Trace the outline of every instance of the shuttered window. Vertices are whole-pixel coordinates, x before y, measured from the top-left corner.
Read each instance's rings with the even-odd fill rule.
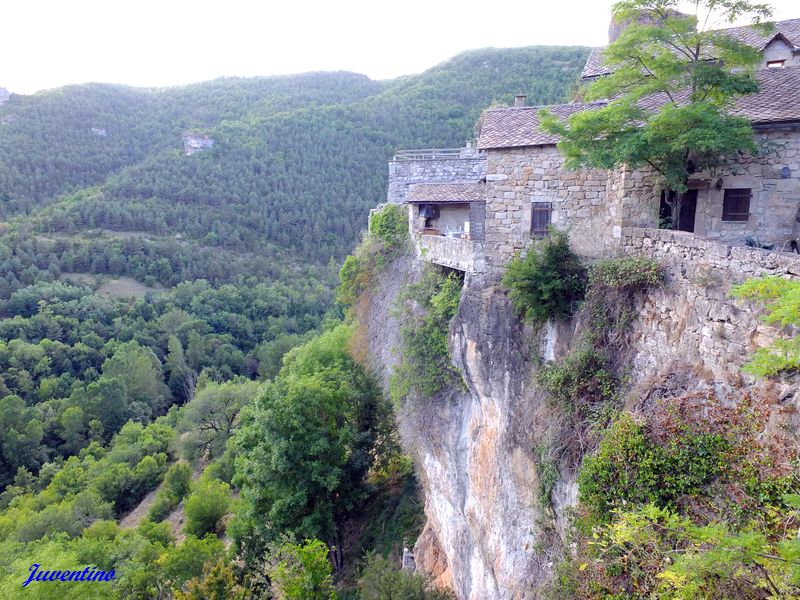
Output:
[[[540,238],[547,237],[549,233],[548,228],[551,222],[552,210],[552,202],[532,202],[531,232],[531,236],[535,238]]]
[[[750,214],[750,207],[751,189],[726,189],[724,194],[722,221],[748,221]]]

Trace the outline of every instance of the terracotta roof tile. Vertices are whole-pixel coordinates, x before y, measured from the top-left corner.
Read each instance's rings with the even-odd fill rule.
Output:
[[[463,203],[485,201],[486,197],[486,187],[484,183],[471,182],[467,183],[427,184],[414,184],[410,186],[405,202],[414,203]]]

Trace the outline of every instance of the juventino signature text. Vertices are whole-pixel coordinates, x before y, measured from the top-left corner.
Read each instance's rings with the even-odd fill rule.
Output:
[[[87,567],[83,570],[52,570],[54,571],[41,570],[41,565],[34,563],[29,568],[30,574],[22,587],[28,586],[31,582],[76,581],[112,581],[115,577],[115,573],[113,569],[107,571],[101,570],[96,567]]]

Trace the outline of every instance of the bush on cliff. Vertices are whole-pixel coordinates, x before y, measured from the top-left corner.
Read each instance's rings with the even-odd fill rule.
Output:
[[[795,447],[789,434],[774,428],[773,417],[782,410],[777,397],[738,397],[734,406],[724,407],[712,393],[687,395],[660,400],[636,418],[624,414],[606,431],[597,451],[585,459],[578,474],[579,504],[575,507],[574,552],[558,567],[557,596],[583,599],[603,597],[717,598],[795,598],[800,594],[800,541],[797,537],[797,523],[800,516],[800,474]]]
[[[408,217],[403,208],[397,205],[387,205],[371,215],[369,233],[351,255],[347,256],[339,273],[340,284],[337,290],[337,301],[341,304],[352,307],[370,287],[376,276],[383,268],[387,261],[399,255],[407,247],[408,237]]]
[[[412,394],[430,398],[448,385],[461,380],[458,371],[452,364],[448,346],[449,326],[458,309],[462,284],[460,277],[454,271],[447,274],[431,268],[423,276],[419,282],[406,287],[400,298],[403,323],[400,330],[401,342],[401,360],[391,378],[390,390],[393,401],[398,402]]]
[[[559,319],[571,316],[579,303],[583,298],[586,290],[586,270],[579,258],[570,248],[567,233],[551,228],[549,237],[534,243],[524,257],[518,256],[509,264],[503,278],[503,284],[509,288],[511,300],[515,308],[529,322],[540,323],[550,319]]]
[[[384,252],[390,253],[399,249],[404,245],[408,237],[408,217],[407,210],[398,205],[392,204],[388,204],[380,210],[373,213],[370,220],[369,229],[370,235],[376,238],[381,242]]]
[[[768,323],[784,326],[800,327],[800,281],[783,279],[779,277],[765,277],[751,280],[733,288],[732,293],[735,297],[756,300],[766,304],[767,312],[763,319]],[[772,376],[782,372],[797,371],[800,367],[800,336],[796,335],[794,337],[779,339],[773,345],[758,350],[751,361],[743,369],[759,377]]]

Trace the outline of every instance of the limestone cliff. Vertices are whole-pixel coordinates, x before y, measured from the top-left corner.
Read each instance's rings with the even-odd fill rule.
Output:
[[[537,498],[537,464],[562,425],[543,391],[534,384],[534,374],[544,361],[562,358],[584,326],[581,316],[569,323],[550,324],[538,331],[523,325],[514,313],[503,287],[496,281],[466,278],[458,313],[450,327],[450,350],[454,362],[463,375],[467,389],[449,389],[433,399],[402,408],[398,421],[406,449],[414,455],[424,491],[427,524],[414,549],[417,566],[434,575],[440,584],[453,588],[460,599],[539,598],[553,571],[553,564],[562,553],[567,510],[577,499],[576,472],[584,449],[577,439],[570,448],[559,447],[549,458],[558,466],[558,477],[549,499]],[[626,251],[657,257],[667,269],[666,283],[637,300],[638,318],[628,336],[626,363],[630,365],[623,394],[627,410],[645,411],[654,398],[710,389],[722,403],[731,390],[749,389],[760,395],[769,394],[788,411],[770,426],[797,429],[796,414],[800,407],[796,380],[762,383],[741,375],[740,368],[754,350],[780,333],[758,320],[759,308],[729,298],[730,285],[758,273],[798,276],[799,261],[753,250],[742,256],[725,245],[698,241],[670,232],[659,234],[645,229],[628,236]],[[393,363],[398,326],[391,310],[400,282],[413,279],[421,266],[420,262],[402,258],[384,273],[366,312],[366,343],[376,367],[386,376]]]

